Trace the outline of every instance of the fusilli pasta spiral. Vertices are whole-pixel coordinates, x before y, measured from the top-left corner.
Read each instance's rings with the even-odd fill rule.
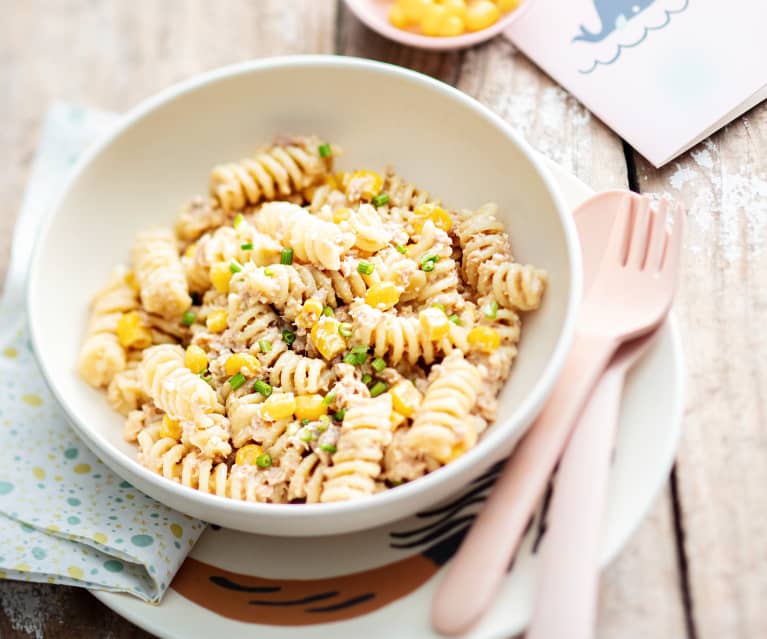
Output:
[[[177,252],[176,241],[171,231],[166,229],[155,229],[140,233],[137,237],[132,252],[134,269],[139,286],[142,305],[148,312],[157,314],[168,319],[178,318],[191,306],[191,298],[188,291],[186,277]]]
[[[455,351],[443,360],[435,377],[428,387],[421,405],[414,416],[413,424],[405,440],[406,445],[430,456],[445,464],[476,444],[478,430],[476,422],[471,416],[477,397],[477,392],[482,380],[478,368],[467,362],[459,351]]]
[[[184,366],[184,352],[181,347],[173,345],[158,345],[146,349],[140,368],[141,381],[145,393],[153,400],[156,405],[175,419],[192,421],[204,414],[222,410],[214,390],[204,381]]]
[[[116,333],[118,322],[123,313],[137,309],[139,305],[138,296],[132,274],[122,267],[118,267],[110,276],[108,284],[94,296],[91,305],[91,311],[87,334],[80,351],[78,362],[78,370],[82,378],[92,386],[97,388],[108,386],[116,374],[126,368],[126,349],[121,345]]]
[[[344,417],[336,453],[332,457],[333,465],[325,470],[325,477],[321,497],[322,502],[344,501],[371,494],[375,491],[375,479],[380,475],[384,449],[391,442],[391,425],[392,399],[388,394],[374,399],[361,399],[348,408]]]
[[[437,340],[431,339],[420,324],[418,317],[403,317],[381,312],[363,304],[352,305],[350,312],[353,318],[353,338],[355,342],[372,347],[375,357],[385,357],[394,366],[403,360],[414,366],[421,358],[427,365],[433,363],[436,359],[457,349],[468,353],[470,349],[465,328],[454,324],[449,325],[445,336]]]
[[[330,163],[321,157],[318,151],[319,141],[313,138],[291,140],[262,149],[251,158],[247,158],[235,163],[223,164],[215,167],[211,173],[210,190],[225,211],[241,210],[247,205],[255,205],[265,200],[283,199],[310,186],[319,182],[328,172]]]
[[[344,253],[354,244],[355,238],[353,234],[343,232],[338,225],[314,217],[300,206],[285,202],[272,202],[264,205],[255,217],[254,223],[258,230],[278,239],[285,247],[293,250],[298,260],[311,263],[332,270],[338,270]]]

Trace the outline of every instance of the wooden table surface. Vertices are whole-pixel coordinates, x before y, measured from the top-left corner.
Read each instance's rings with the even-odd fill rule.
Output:
[[[252,58],[291,53],[336,53],[384,60],[430,74],[474,96],[518,129],[535,147],[597,189],[624,188],[673,196],[688,207],[686,257],[677,307],[689,375],[683,437],[674,472],[644,523],[603,576],[598,623],[599,639],[752,639],[767,636],[767,353],[767,105],[759,106],[662,170],[656,170],[502,38],[466,52],[435,54],[400,47],[368,31],[336,0],[29,0],[6,5],[0,31],[0,224],[0,276],[7,263],[10,235],[45,113],[55,99],[121,112],[170,84],[215,67]],[[150,636],[110,612],[83,589],[0,581],[0,638],[137,638]]]

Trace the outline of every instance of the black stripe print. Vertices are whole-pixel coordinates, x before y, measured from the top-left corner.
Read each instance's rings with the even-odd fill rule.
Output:
[[[375,597],[375,593],[366,593],[339,603],[323,607],[306,608],[306,612],[316,613],[329,612],[340,610],[354,606],[369,600]]]
[[[391,543],[389,547],[401,549],[412,548],[417,546],[435,541],[444,534],[452,531],[456,528],[475,519],[475,515],[466,515],[461,517],[456,518],[445,525],[430,532],[414,540],[404,543]]]
[[[222,576],[212,576],[208,579],[216,585],[229,590],[241,592],[262,593],[269,593],[281,591],[281,588],[277,586],[273,587],[251,587],[238,584]]]
[[[248,602],[250,605],[263,606],[274,606],[278,607],[295,606],[301,605],[332,598],[340,594],[336,591],[329,592],[313,595],[299,599],[278,601],[264,600],[252,600]]]
[[[438,527],[465,509],[472,505],[482,503],[485,501],[485,496],[479,496],[467,501],[459,504],[444,516],[436,521],[418,528],[400,532],[394,532],[390,533],[390,537],[397,538],[403,538],[428,531],[429,529]]]

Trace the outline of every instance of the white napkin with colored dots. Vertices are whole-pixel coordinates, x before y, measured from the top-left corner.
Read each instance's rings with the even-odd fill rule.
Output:
[[[26,271],[17,259],[10,266],[0,305],[0,578],[64,584],[132,594],[148,602],[159,602],[176,572],[205,528],[204,523],[172,510],[146,496],[112,473],[77,437],[44,382],[32,352],[18,290],[23,290]],[[48,114],[19,218],[28,230],[30,218],[40,221],[50,206],[78,156],[91,141],[112,128],[118,117],[68,104],[56,104]],[[30,254],[23,231],[15,235],[16,253]]]

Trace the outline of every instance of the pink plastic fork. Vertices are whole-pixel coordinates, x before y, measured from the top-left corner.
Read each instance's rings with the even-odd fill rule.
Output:
[[[637,198],[627,195],[621,202],[598,273],[582,304],[574,344],[559,381],[546,407],[507,463],[488,500],[458,552],[449,565],[435,596],[432,609],[432,623],[437,631],[449,635],[461,634],[477,621],[492,600],[529,519],[564,448],[572,428],[596,381],[619,346],[656,328],[668,313],[673,297],[681,249],[682,217],[676,209],[673,213],[673,233],[668,233],[666,225],[666,205],[662,201],[657,212],[652,212],[648,197]]]

